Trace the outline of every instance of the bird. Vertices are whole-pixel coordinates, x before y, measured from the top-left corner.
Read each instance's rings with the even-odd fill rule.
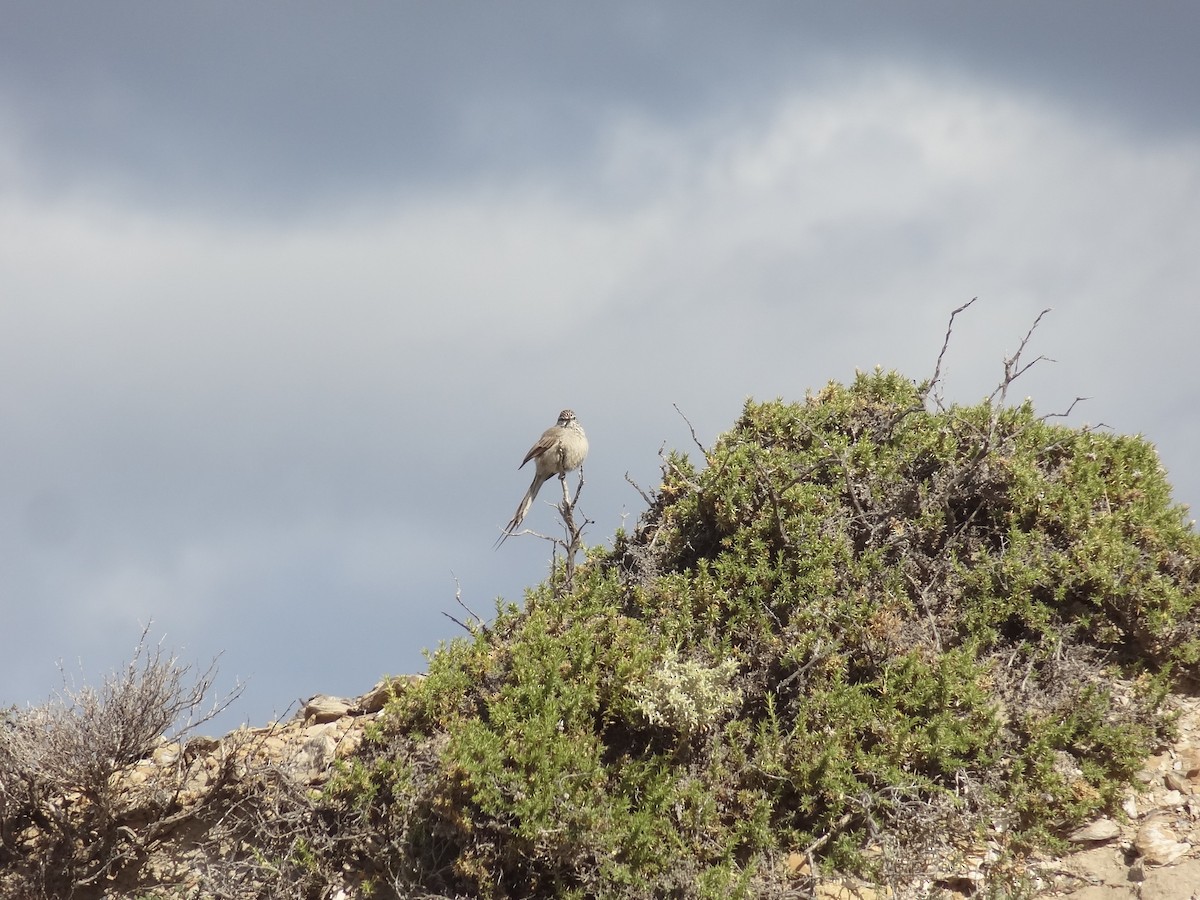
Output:
[[[565,474],[581,467],[587,455],[589,447],[585,432],[571,409],[564,409],[559,414],[556,424],[546,430],[528,451],[518,469],[522,468],[531,460],[535,460],[535,471],[533,479],[514,515],[495,544],[494,549],[498,547],[520,526],[544,482],[556,474],[565,479]]]

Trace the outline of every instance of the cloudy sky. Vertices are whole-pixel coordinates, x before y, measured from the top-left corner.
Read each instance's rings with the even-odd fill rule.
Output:
[[[58,664],[89,683],[126,662],[142,628],[200,667],[220,653],[218,688],[247,687],[219,727],[266,722],[311,693],[361,694],[381,676],[422,670],[422,650],[457,634],[455,590],[480,614],[545,576],[547,545],[528,537],[491,547],[530,479],[516,464],[561,408],[574,407],[592,440],[582,504],[597,544],[641,513],[640,486],[656,484],[659,448],[692,446],[679,406],[707,442],[731,425],[746,397],[802,399],[806,390],[880,364],[918,379],[931,374],[950,310],[976,295],[981,300],[958,321],[945,368],[947,399],[972,402],[989,392],[1039,310],[1052,307],[1027,352],[1049,356],[1015,388],[1051,413],[1086,395],[1068,421],[1146,434],[1157,444],[1182,504],[1200,501],[1195,350],[1200,327],[1200,63],[1200,7],[1186,2],[830,3],[778,2],[442,3],[2,2],[0,69],[0,705],[42,702],[61,685]],[[529,525],[551,530],[553,484],[532,510]]]

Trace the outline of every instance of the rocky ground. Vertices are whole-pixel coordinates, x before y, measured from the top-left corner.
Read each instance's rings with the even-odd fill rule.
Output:
[[[355,756],[367,728],[391,694],[419,675],[379,684],[360,698],[313,697],[292,720],[257,728],[241,728],[221,738],[195,737],[183,742],[164,742],[143,759],[113,775],[111,796],[117,835],[105,853],[110,861],[96,869],[79,898],[251,897],[246,888],[290,879],[272,862],[279,847],[289,847],[305,831],[338,761]],[[1116,817],[1093,820],[1070,836],[1077,850],[1062,857],[1030,860],[1020,874],[1041,900],[1200,900],[1200,697],[1175,695],[1168,701],[1178,716],[1175,739],[1148,760]],[[785,860],[797,898],[815,895],[822,900],[877,900],[938,896],[953,900],[996,895],[1013,873],[1011,862],[997,879],[999,843],[973,850],[949,850],[935,870],[907,885],[880,886],[831,878],[812,879],[811,860],[798,853]],[[20,834],[7,836],[34,854],[48,847],[46,832],[33,822]],[[347,873],[345,883],[328,888],[328,900],[360,900],[354,877]],[[64,820],[89,801],[68,795],[54,802]],[[9,897],[23,879],[0,868],[0,896]]]
[[[1200,900],[1200,698],[1175,696],[1171,701],[1179,713],[1177,740],[1147,761],[1136,790],[1129,791],[1120,819],[1099,818],[1071,836],[1079,850],[1064,857],[1030,862],[1028,875],[1040,889],[1039,898],[1069,897],[1073,900]],[[178,820],[188,821],[189,811],[212,805],[214,793],[228,786],[229,779],[268,770],[297,790],[319,789],[329,778],[335,761],[352,755],[362,740],[364,727],[378,712],[387,694],[382,684],[362,697],[351,700],[327,697],[312,698],[292,721],[255,729],[242,728],[220,739],[195,738],[183,744],[165,744],[127,773],[124,788],[131,804],[141,795],[148,807],[159,807],[164,790],[173,791]],[[989,857],[984,849],[954,870],[942,871],[925,883],[897,893],[887,888],[829,880],[819,883],[816,894],[825,900],[864,900],[913,893],[964,897],[987,894]],[[199,888],[200,873],[212,868],[212,845],[186,840],[187,829],[181,829],[181,838],[159,841],[144,872],[185,888]],[[349,886],[335,894],[338,900],[354,900],[356,893]],[[804,860],[796,860],[796,875],[806,874]]]
[[[1174,743],[1149,759],[1139,776],[1140,790],[1130,792],[1123,805],[1127,821],[1100,819],[1073,835],[1081,850],[1045,866],[1043,878],[1048,882],[1042,897],[1069,896],[1075,900],[1200,900],[1200,698],[1176,696],[1170,701],[1179,713],[1178,736]]]

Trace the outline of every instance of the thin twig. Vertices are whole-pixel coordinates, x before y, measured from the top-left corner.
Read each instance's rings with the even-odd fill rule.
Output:
[[[958,314],[964,311],[977,301],[979,297],[975,297],[966,303],[953,310],[949,318],[943,344],[937,358],[934,373],[926,388],[923,398],[924,400],[940,381],[942,364],[951,336],[954,321]]]
[[[582,546],[582,532],[591,521],[584,515],[583,522],[577,525],[574,516],[574,509],[578,503],[585,480],[583,466],[579,467],[579,478],[573,498],[570,493],[565,472],[559,475],[562,491],[562,502],[558,509],[563,522],[565,539],[551,538],[556,554],[558,546],[564,550],[565,569],[563,591],[571,591],[576,565],[576,557]]]
[[[1092,399],[1088,397],[1076,397],[1071,403],[1065,412],[1057,413],[1048,413],[1041,417],[1043,421],[1050,418],[1062,417],[1063,418],[1068,417],[1079,402],[1084,402]]]
[[[1013,383],[1034,365],[1043,360],[1053,362],[1050,358],[1040,355],[1027,364],[1021,365],[1020,360],[1027,344],[1043,317],[1052,310],[1048,308],[1041,311],[1021,341],[1016,352],[1010,357],[1004,358],[1004,376],[1001,382],[988,398],[990,409],[990,421],[985,450],[990,451],[994,444],[1001,411],[1006,403],[1008,390]]]
[[[653,499],[635,482],[633,480],[627,471],[625,474],[625,479],[640,495],[647,506],[653,506]]]
[[[933,583],[924,588],[919,586],[915,577],[907,571],[904,573],[919,597],[930,626],[932,632],[935,650],[941,652],[943,648],[939,629],[928,598],[928,593]]]
[[[780,499],[768,475],[756,458],[753,462],[761,484],[765,487],[772,505],[777,533],[781,543],[784,547],[790,549],[792,546],[785,529],[780,508]]]
[[[476,634],[476,630],[472,627],[466,624],[450,613],[443,610],[442,614],[453,622],[457,624],[469,633],[473,635]]]
[[[854,480],[846,453],[835,449],[828,439],[823,435],[819,434],[811,426],[803,425],[809,436],[819,442],[829,455],[829,459],[834,460],[838,462],[845,478],[848,492],[853,504],[861,519],[865,522],[869,521],[866,512],[861,503],[854,485]]]
[[[1004,378],[988,399],[993,401],[999,394],[999,404],[1003,406],[1010,385],[1033,366],[1040,361],[1054,362],[1054,360],[1044,356],[1039,356],[1024,366],[1020,366],[1020,358],[1032,335],[1045,315],[1049,313],[1051,309],[1045,308],[1038,314],[1030,328],[1022,339],[1016,352],[1010,357],[1004,359]]]
[[[708,451],[699,440],[695,430],[692,424],[686,415],[684,415],[677,404],[671,403],[676,411],[684,420],[687,424],[691,433],[692,440],[700,451],[707,461],[711,462]]]
[[[817,662],[824,658],[822,651],[824,647],[824,639],[818,639],[811,652],[811,656],[809,660],[777,684],[775,688],[776,695],[794,680],[810,671]]]
[[[573,499],[571,501],[571,506],[573,507],[577,505],[582,488],[585,482],[584,475],[584,468],[581,464],[579,468],[579,479],[577,483]]]
[[[454,597],[457,604],[469,614],[469,616],[475,620],[470,626],[464,624],[454,617],[444,613],[450,619],[466,629],[470,634],[475,634],[478,626],[474,623],[483,624],[483,619],[476,613],[466,605],[462,599],[462,591],[460,582],[456,575],[452,572],[456,587]]]
[[[824,846],[832,837],[835,834],[847,825],[851,821],[853,817],[852,813],[846,813],[823,835],[810,844],[802,853],[809,857]]]
[[[858,514],[865,524],[869,524],[869,520],[865,511],[860,501],[856,491],[852,474],[845,454],[838,454],[836,458],[840,464],[846,480],[847,490]]]
[[[700,487],[699,482],[685,476],[678,466],[674,464],[664,452],[665,448],[665,443],[659,448],[658,455],[662,462],[661,467],[664,477],[669,473],[674,475],[686,484],[691,489],[698,491]]]

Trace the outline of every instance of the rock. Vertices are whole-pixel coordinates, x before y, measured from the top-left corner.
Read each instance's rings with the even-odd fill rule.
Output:
[[[1130,866],[1127,877],[1127,880],[1132,883],[1137,884],[1144,882],[1146,880],[1145,863],[1144,859],[1138,859]]]
[[[196,736],[187,741],[183,748],[184,760],[189,761],[209,753],[216,749],[221,741],[205,736]]]
[[[177,741],[170,743],[165,743],[156,748],[151,755],[151,759],[157,766],[164,767],[174,764],[182,755],[183,749]]]
[[[1163,818],[1152,818],[1140,828],[1134,840],[1134,847],[1147,865],[1162,866],[1170,865],[1178,860],[1191,849],[1191,844],[1178,840],[1177,835]]]
[[[144,784],[150,780],[157,771],[156,767],[152,765],[146,765],[144,761],[124,773],[120,779],[124,787],[129,788],[134,788]]]
[[[355,699],[349,699],[320,694],[316,695],[305,702],[297,717],[318,723],[330,722],[347,715],[356,716],[376,713],[383,709],[387,702],[406,686],[421,680],[424,676],[416,675],[381,678],[369,692]]]
[[[1200,860],[1190,859],[1170,867],[1152,870],[1147,877],[1140,893],[1140,900],[1200,900]]]
[[[1195,778],[1200,775],[1200,748],[1192,747],[1188,747],[1180,752],[1178,758],[1182,774],[1188,778]]]
[[[359,711],[364,714],[371,714],[379,711],[385,706],[387,702],[410,686],[419,683],[426,677],[422,674],[411,674],[402,676],[388,677],[383,679],[379,682],[367,693],[358,699]]]
[[[357,706],[364,713],[374,713],[380,711],[395,694],[399,684],[394,680],[387,677],[378,682],[371,690],[358,699]]]
[[[1137,779],[1146,784],[1153,784],[1170,765],[1170,757],[1168,752],[1163,751],[1148,758],[1141,771],[1136,775]]]
[[[1174,771],[1168,771],[1164,777],[1164,781],[1167,787],[1174,791],[1182,795],[1191,793],[1191,787],[1185,777],[1178,772]]]
[[[811,874],[811,869],[808,859],[806,855],[798,852],[790,852],[784,860],[785,867],[789,875],[796,877],[806,876]]]
[[[1120,835],[1120,826],[1114,821],[1105,817],[1101,817],[1087,825],[1076,830],[1068,836],[1068,840],[1077,843],[1087,843],[1107,841]]]
[[[324,774],[335,754],[337,742],[331,725],[322,725],[307,729],[311,733],[293,759],[294,769],[298,777],[311,783],[317,780]]]
[[[328,723],[350,714],[350,711],[356,707],[356,702],[344,698],[318,694],[309,699],[302,708],[300,718],[317,723]]]
[[[816,886],[814,895],[817,900],[880,900],[893,897],[893,890],[887,886],[875,886],[856,880],[837,880],[835,881],[821,881]]]

